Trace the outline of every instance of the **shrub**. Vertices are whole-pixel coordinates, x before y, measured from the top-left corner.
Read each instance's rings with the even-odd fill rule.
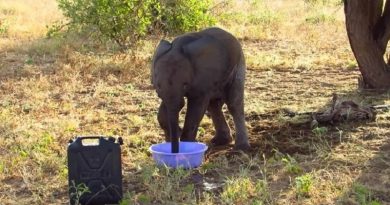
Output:
[[[198,29],[202,27],[210,25],[214,22],[212,17],[207,13],[211,2],[210,0],[204,0],[200,1],[194,0],[57,0],[60,8],[69,20],[69,28],[77,29],[79,31],[85,31],[90,34],[97,34],[94,36],[101,40],[113,40],[123,48],[149,34],[160,32],[176,33],[185,32]]]
[[[156,4],[156,0],[58,0],[59,4],[59,8],[63,11],[64,15],[70,20],[70,26],[73,28],[80,29],[89,33],[96,33],[100,39],[110,39],[115,41],[122,47],[126,46],[127,42],[146,34],[147,28],[150,24],[152,19],[152,14],[149,9]]]
[[[164,19],[166,24],[165,31],[182,32],[186,32],[196,30],[214,24],[215,22],[214,18],[208,14],[208,10],[211,4],[211,0],[172,0],[170,1],[168,0],[163,3],[162,8],[162,19]]]

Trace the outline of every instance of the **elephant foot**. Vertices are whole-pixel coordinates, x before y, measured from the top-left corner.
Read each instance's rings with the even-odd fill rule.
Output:
[[[220,145],[226,145],[230,143],[231,143],[232,139],[230,135],[228,134],[218,134],[212,138],[211,141],[212,144],[217,146]]]
[[[245,143],[235,144],[234,149],[237,150],[245,151],[249,151],[251,148],[250,144],[247,142]]]

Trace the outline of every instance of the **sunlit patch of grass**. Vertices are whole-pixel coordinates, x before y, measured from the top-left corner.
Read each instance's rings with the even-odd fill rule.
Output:
[[[54,140],[54,138],[50,133],[46,132],[42,133],[40,140],[37,144],[34,144],[33,149],[35,151],[43,153],[47,153],[51,151],[49,149]]]
[[[127,117],[132,127],[139,127],[143,125],[145,123],[142,117],[139,116],[134,114],[129,114],[128,117]]]
[[[143,186],[147,188],[146,192],[137,194],[135,197],[138,202],[151,201],[174,201],[178,203],[192,203],[196,202],[194,184],[190,183],[182,183],[187,180],[188,180],[192,172],[191,170],[177,169],[173,169],[166,167],[157,167],[153,165],[144,163],[138,167],[141,173],[141,178],[143,182]]]
[[[244,154],[242,155],[234,156],[233,161],[239,163],[238,167],[225,174],[229,175],[223,179],[223,184],[222,191],[219,197],[220,203],[227,204],[240,204],[244,203],[257,204],[266,204],[272,201],[267,179],[267,172],[266,164],[259,155],[253,156],[248,156]],[[225,169],[233,165],[224,157],[220,156],[208,164],[206,164],[204,169],[216,171],[220,173],[226,171]],[[212,168],[205,168],[210,166]]]
[[[320,6],[339,6],[344,2],[341,0],[304,0],[304,2],[307,6],[311,7]]]
[[[246,38],[254,36],[257,38],[262,38],[269,37],[269,35],[277,30],[279,24],[282,20],[282,14],[272,9],[268,5],[269,1],[257,0],[252,1],[229,1],[219,10],[213,12],[217,13],[217,21],[219,22],[220,26],[225,27],[233,33],[239,38]],[[227,8],[241,8],[239,9],[225,9]],[[246,27],[242,27],[243,24]]]
[[[297,197],[309,197],[310,191],[312,188],[313,182],[313,178],[311,174],[305,174],[301,176],[295,178],[295,189]]]
[[[0,160],[0,174],[3,175],[6,169],[5,164],[6,163],[2,161],[4,160]]]
[[[266,51],[264,52],[253,52],[251,50],[244,52],[247,54],[246,57],[247,64],[250,68],[254,67],[257,69],[261,69],[268,70],[272,69],[276,67],[285,67],[290,64],[291,59],[285,55],[281,54],[270,53]]]
[[[338,17],[337,15],[337,11],[342,8],[342,1],[336,0],[304,0],[307,12],[307,14],[305,18],[305,22],[311,24],[324,24],[326,23],[331,24],[336,22]]]
[[[79,123],[81,123],[77,120],[73,119],[68,119],[70,120],[66,120],[62,121],[63,124],[59,126],[62,127],[64,132],[67,132],[72,133],[76,131],[79,127]]]
[[[327,23],[332,23],[336,21],[335,17],[330,14],[329,14],[322,12],[318,12],[316,13],[311,15],[307,17],[306,17],[305,21],[308,23],[314,24]]]
[[[31,37],[35,37],[43,35],[46,33],[46,23],[62,18],[61,14],[57,7],[56,1],[48,0],[42,0],[38,1],[30,0],[3,0],[0,4],[0,14],[5,16],[8,22],[9,26],[7,36],[17,38]]]
[[[227,179],[224,189],[221,195],[221,200],[226,204],[240,204],[244,203],[259,204],[264,204],[269,196],[267,184],[264,180],[260,180],[254,181],[248,177],[244,177],[242,178],[237,178]]]
[[[32,131],[12,140],[7,140],[6,146],[9,151],[6,155],[9,160],[5,160],[4,164],[7,172],[12,170],[12,173],[19,172],[25,177],[28,178],[28,186],[35,183],[41,179],[54,176],[61,173],[61,168],[65,163],[65,159],[63,155],[59,155],[60,149],[55,142],[55,137],[47,132],[40,133]],[[41,192],[42,190],[39,185],[35,190]],[[63,178],[64,182],[67,178]],[[32,176],[31,173],[35,173]]]
[[[128,142],[131,146],[143,151],[149,152],[148,150],[151,145],[151,140],[155,140],[157,136],[154,132],[145,132],[143,133],[133,134],[128,137]]]

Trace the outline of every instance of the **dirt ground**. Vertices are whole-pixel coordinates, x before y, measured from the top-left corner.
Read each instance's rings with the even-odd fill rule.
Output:
[[[235,152],[232,145],[209,148],[202,167],[190,171],[159,168],[154,165],[148,149],[151,144],[162,142],[164,137],[156,119],[159,100],[150,84],[149,66],[153,50],[159,39],[155,37],[146,40],[137,47],[124,53],[109,51],[78,36],[50,39],[44,38],[45,19],[53,16],[52,12],[39,15],[29,10],[57,11],[53,0],[44,0],[30,8],[25,6],[26,0],[8,1],[7,7],[0,3],[0,8],[15,9],[13,14],[0,9],[0,14],[14,16],[15,25],[22,25],[19,21],[27,22],[30,27],[12,26],[8,34],[0,37],[0,162],[0,204],[68,204],[68,194],[66,150],[68,140],[80,135],[107,135],[123,137],[122,156],[124,201],[120,204],[371,204],[390,204],[390,112],[385,109],[378,111],[374,119],[354,122],[348,121],[314,125],[309,115],[286,116],[285,109],[298,113],[313,112],[323,112],[331,107],[333,94],[337,94],[340,100],[352,100],[361,106],[390,105],[389,91],[380,93],[358,89],[359,70],[350,49],[344,27],[343,14],[340,6],[330,6],[319,16],[307,7],[306,1],[267,1],[261,8],[270,16],[260,15],[242,0],[224,13],[231,18],[217,25],[234,33],[242,44],[247,62],[247,72],[245,90],[245,107],[246,119],[252,149],[246,153]],[[198,140],[208,144],[214,133],[213,125],[208,117],[204,117],[198,132]],[[225,108],[225,113],[234,134],[234,127],[230,116]],[[248,18],[254,18],[253,23],[248,23]],[[234,8],[239,8],[240,13],[236,14]],[[20,20],[17,15],[25,17]]]

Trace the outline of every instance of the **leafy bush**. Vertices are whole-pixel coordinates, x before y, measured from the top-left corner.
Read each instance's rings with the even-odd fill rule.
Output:
[[[166,26],[165,29],[166,31],[181,32],[186,32],[194,30],[197,30],[201,28],[215,23],[214,18],[208,14],[208,10],[211,4],[211,0],[172,0],[170,1],[168,0],[162,3],[162,19],[165,19]]]
[[[102,40],[114,40],[122,48],[149,34],[160,32],[176,33],[185,32],[198,29],[205,26],[211,25],[214,21],[212,17],[207,13],[211,2],[210,0],[204,0],[200,1],[194,0],[57,0],[60,8],[69,20],[69,27],[92,34],[98,34],[95,36]]]
[[[121,47],[126,46],[126,42],[130,40],[131,41],[135,38],[145,35],[148,26],[151,22],[153,17],[150,11],[151,7],[156,4],[156,0],[96,0],[58,0],[60,9],[61,9],[66,17],[70,19],[70,26],[92,33],[97,33],[99,37],[115,40]]]

